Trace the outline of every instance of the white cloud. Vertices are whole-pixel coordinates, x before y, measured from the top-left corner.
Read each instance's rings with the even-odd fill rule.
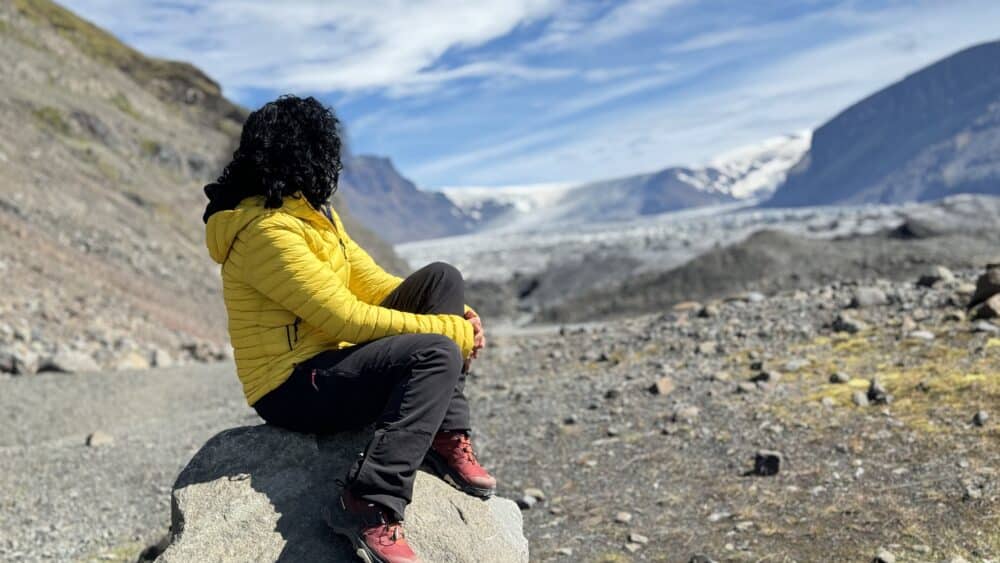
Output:
[[[434,65],[449,51],[479,46],[507,34],[519,25],[545,18],[559,7],[561,0],[505,0],[501,2],[467,2],[455,0],[391,0],[380,2],[298,0],[281,2],[280,9],[268,0],[232,0],[175,2],[164,6],[109,0],[66,0],[67,6],[106,27],[118,30],[126,41],[151,54],[196,62],[231,90],[254,88],[348,92],[390,88],[397,96],[410,87],[421,93],[437,84],[470,76],[512,76],[525,80],[540,80],[562,75],[563,69],[535,69],[521,64],[490,62],[443,68]]]

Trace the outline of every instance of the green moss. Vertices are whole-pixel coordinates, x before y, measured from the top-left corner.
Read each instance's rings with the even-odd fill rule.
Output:
[[[130,116],[138,119],[140,116],[126,96],[120,92],[110,98],[110,103],[115,107],[124,113]]]
[[[142,139],[140,142],[140,150],[142,155],[147,158],[155,157],[161,151],[161,146],[159,142],[149,139]]]
[[[59,134],[68,135],[72,132],[69,124],[64,118],[62,113],[59,109],[49,106],[44,106],[33,110],[34,117],[44,125]]]

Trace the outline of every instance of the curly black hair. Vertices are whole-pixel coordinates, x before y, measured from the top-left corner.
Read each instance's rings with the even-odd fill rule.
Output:
[[[342,165],[341,158],[342,139],[339,121],[332,110],[311,96],[305,98],[289,95],[284,95],[251,113],[244,124],[238,147],[217,180],[203,187],[209,203],[203,216],[205,222],[217,211],[235,208],[242,199],[261,194],[265,199],[265,208],[281,207],[283,197],[292,196],[300,192],[312,205],[319,207],[325,204],[336,190]]]

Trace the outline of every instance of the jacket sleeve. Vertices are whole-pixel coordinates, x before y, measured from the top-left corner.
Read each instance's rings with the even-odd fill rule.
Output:
[[[417,315],[364,303],[345,285],[330,263],[319,259],[308,246],[302,228],[293,222],[264,219],[245,229],[234,244],[233,251],[242,255],[244,279],[258,291],[310,324],[319,328],[333,339],[355,343],[365,342],[387,336],[410,333],[442,334],[456,342],[466,358],[473,348],[473,331],[470,323],[457,315]]]
[[[334,212],[339,235],[343,237],[347,250],[352,272],[349,289],[363,301],[370,304],[379,304],[403,281],[400,277],[390,274],[378,265],[365,250],[352,239],[344,227],[338,215]],[[464,313],[468,313],[472,309],[467,303],[464,307]]]

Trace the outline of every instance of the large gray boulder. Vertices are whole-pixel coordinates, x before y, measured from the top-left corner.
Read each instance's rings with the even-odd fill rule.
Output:
[[[337,562],[358,560],[348,541],[330,532],[321,519],[321,508],[335,499],[338,492],[335,480],[344,476],[352,462],[363,449],[370,432],[347,433],[326,437],[293,433],[267,425],[229,429],[210,439],[184,468],[175,483],[172,496],[172,539],[158,563],[279,561],[286,562]],[[406,513],[406,533],[411,544],[426,563],[471,562],[496,563],[528,562],[528,543],[523,535],[521,513],[513,501],[497,498],[484,501],[461,493],[434,476],[420,472],[416,481],[413,501]]]

